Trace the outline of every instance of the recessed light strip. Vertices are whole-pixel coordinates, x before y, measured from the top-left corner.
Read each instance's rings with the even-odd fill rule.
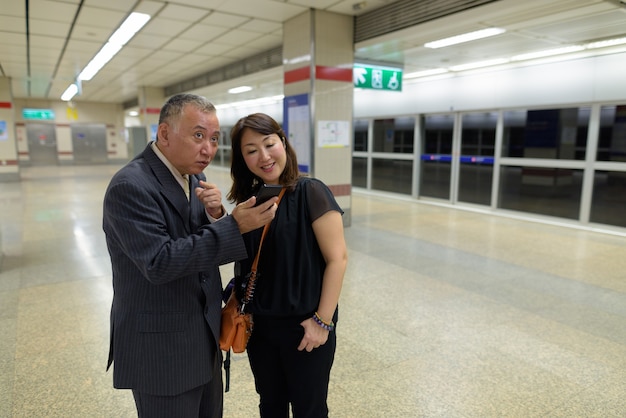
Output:
[[[585,47],[580,45],[575,45],[566,47],[547,50],[538,51],[514,56],[510,59],[513,61],[517,61],[530,60],[539,58],[543,58],[551,56],[560,55],[580,51],[585,49]]]
[[[504,33],[506,29],[498,28],[489,28],[480,30],[446,38],[430,42],[424,44],[425,47],[435,49],[449,46],[467,42],[497,35]]]
[[[623,37],[593,42],[582,45],[573,45],[565,47],[522,54],[514,56],[509,59],[505,58],[491,60],[464,64],[455,66],[448,68],[438,68],[409,73],[404,76],[404,79],[418,78],[441,74],[451,71],[461,71],[485,67],[505,64],[511,61],[517,62],[537,59],[583,51],[584,50],[606,48],[619,45],[626,44],[626,37]]]
[[[500,65],[505,64],[509,62],[509,60],[504,58],[495,59],[469,63],[450,67],[450,71],[461,71],[480,68],[491,66]]]
[[[78,88],[76,84],[71,84],[64,92],[61,97],[61,100],[65,101],[69,101],[70,100],[75,96],[78,91]]]
[[[232,88],[228,90],[228,93],[233,94],[237,94],[249,91],[253,90],[252,89],[252,87],[248,86],[240,86],[238,87]]]
[[[624,44],[626,44],[626,37],[622,37],[624,38],[617,38],[599,41],[589,43],[585,45],[585,48],[590,49],[609,47]]]
[[[128,17],[110,37],[107,42],[79,74],[77,78],[80,81],[89,81],[109,62],[134,35],[150,20],[151,16],[143,13],[133,12]],[[71,84],[62,96],[62,100],[67,101],[71,100],[78,91],[77,84]]]

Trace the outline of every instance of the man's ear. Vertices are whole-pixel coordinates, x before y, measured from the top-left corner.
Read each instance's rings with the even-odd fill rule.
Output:
[[[169,128],[167,124],[166,123],[163,123],[159,124],[157,129],[158,135],[158,142],[159,142],[165,145],[168,143],[168,138]]]

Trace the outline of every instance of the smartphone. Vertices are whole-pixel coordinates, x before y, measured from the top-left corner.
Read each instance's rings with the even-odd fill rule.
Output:
[[[263,184],[260,189],[256,195],[256,202],[255,206],[265,202],[271,198],[271,197],[278,196],[283,187],[280,185],[273,185]]]

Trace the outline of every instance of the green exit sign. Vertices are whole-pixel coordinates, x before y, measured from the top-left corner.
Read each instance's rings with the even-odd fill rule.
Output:
[[[55,114],[53,110],[49,109],[36,109],[24,108],[22,111],[22,115],[24,119],[31,120],[55,120]]]
[[[391,91],[402,91],[402,70],[398,68],[394,68],[378,66],[374,66],[359,64],[355,64],[353,68],[354,87],[361,88],[382,90]]]

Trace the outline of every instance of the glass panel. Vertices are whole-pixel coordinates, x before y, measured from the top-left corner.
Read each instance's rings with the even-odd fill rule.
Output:
[[[540,110],[517,110],[504,112],[503,153],[503,157],[540,158],[555,159],[584,160],[590,111],[590,107],[580,108],[550,109]]]
[[[496,129],[498,116],[497,112],[482,112],[463,115],[459,180],[458,200],[460,201],[485,205],[490,205],[491,197]]]
[[[353,121],[354,127],[354,151],[367,151],[367,146],[368,142],[367,140],[369,120],[358,119]]]
[[[626,172],[602,171],[596,171],[594,177],[594,182],[593,195],[591,207],[590,221],[600,223],[622,227],[626,227]]]
[[[423,150],[421,155],[420,196],[448,199],[450,198],[451,158],[452,145],[454,121],[454,116],[450,114],[443,115],[428,115],[424,116],[422,125],[424,130],[423,139]]]
[[[401,117],[393,119],[374,120],[374,137],[373,152],[399,153],[413,153],[415,119],[411,117]]]
[[[367,158],[352,157],[352,186],[366,188],[367,186]]]
[[[407,194],[411,195],[412,177],[412,170],[413,162],[410,160],[392,160],[374,159],[372,162],[372,189]]]
[[[230,168],[231,151],[230,128],[228,127],[226,128],[222,127],[219,143],[219,147],[213,162],[210,164],[214,165],[218,165]]]
[[[621,105],[617,106],[603,106],[601,109],[599,139],[597,154],[597,161],[626,161],[626,105]]]
[[[502,166],[501,171],[499,208],[572,219],[578,219],[581,196],[583,171],[578,170],[551,168],[537,168],[509,166]]]

